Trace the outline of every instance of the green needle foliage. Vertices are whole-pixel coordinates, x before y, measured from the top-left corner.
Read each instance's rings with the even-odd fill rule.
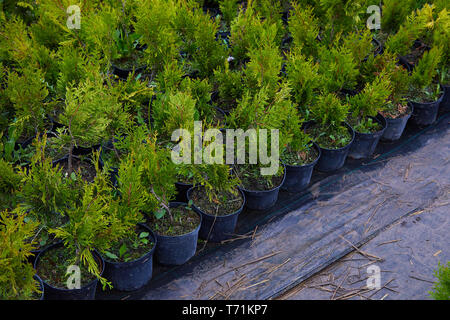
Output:
[[[314,15],[314,8],[310,6],[304,6],[304,4],[297,2],[293,2],[288,22],[290,32],[293,39],[293,46],[301,49],[302,54],[308,57],[316,57],[318,52],[319,44],[318,38],[320,29],[320,23]]]
[[[25,209],[29,211],[29,215],[39,222],[41,226],[46,229],[55,226],[56,218],[55,214],[62,214],[67,207],[71,205],[72,201],[77,197],[74,187],[74,180],[65,178],[59,165],[53,166],[52,160],[45,156],[45,150],[47,143],[47,137],[44,133],[43,138],[34,140],[35,153],[31,160],[30,166],[21,170],[22,181],[23,187],[19,194],[21,199],[21,206]]]
[[[218,92],[218,106],[225,110],[231,110],[235,107],[237,102],[242,96],[245,88],[243,71],[233,70],[231,69],[228,61],[225,61],[224,66],[219,68],[214,71],[214,85]]]
[[[388,33],[396,33],[401,25],[405,20],[412,10],[415,1],[409,0],[384,0],[383,3],[381,21],[381,25],[383,32]]]
[[[136,32],[142,36],[141,43],[148,46],[145,52],[145,56],[148,67],[151,71],[153,76],[164,68],[164,64],[174,59],[177,55],[180,44],[180,40],[176,33],[175,29],[170,22],[174,21],[176,16],[177,6],[173,0],[146,0],[137,2],[135,14],[137,19],[133,23]]]
[[[120,106],[113,95],[106,91],[100,80],[94,81],[87,79],[77,87],[71,87],[67,89],[64,112],[59,116],[59,121],[67,127],[59,130],[59,135],[60,143],[68,149],[69,157],[69,172],[72,173],[72,168],[73,148],[79,146],[90,147],[101,143],[103,139],[107,137],[109,129],[113,130],[115,128],[110,126],[113,119],[109,118],[105,111],[116,113],[120,111]]]
[[[153,106],[154,125],[163,138],[170,138],[173,132],[177,129],[185,129],[191,132],[193,130],[194,120],[196,117],[196,102],[189,94],[180,91],[175,93],[169,92],[161,95],[154,101]]]
[[[432,290],[428,292],[434,300],[450,300],[450,262],[447,262],[447,265],[439,263],[438,268],[435,272],[435,276],[439,280],[434,283]]]
[[[338,148],[344,146],[350,142],[350,138],[347,130],[348,129],[341,124],[348,119],[347,118],[349,111],[349,105],[341,102],[341,101],[334,93],[329,93],[319,96],[315,104],[311,105],[311,115],[317,126],[316,131],[310,134],[321,147],[330,148]]]
[[[286,66],[287,78],[291,84],[294,101],[297,103],[302,113],[306,112],[307,108],[313,101],[322,83],[322,78],[319,73],[319,64],[314,62],[312,58],[308,58],[300,53],[299,50],[292,49],[287,58]]]
[[[117,215],[110,214],[111,199],[110,188],[104,184],[104,178],[98,178],[92,183],[82,182],[81,195],[79,198],[64,210],[64,214],[69,218],[69,221],[61,227],[50,229],[49,232],[57,238],[62,240],[65,248],[69,253],[71,265],[85,266],[91,274],[97,277],[101,282],[103,286],[112,286],[108,281],[100,276],[100,271],[99,266],[92,253],[94,249],[104,252],[110,248],[111,244],[118,240],[126,234],[128,226],[122,223]]]
[[[328,92],[338,92],[343,89],[354,89],[357,83],[357,78],[359,74],[358,64],[354,59],[352,51],[348,48],[344,46],[337,47],[333,47],[328,50],[322,46],[319,52],[319,59],[320,63],[319,67],[319,71],[322,76],[324,84],[324,89]]]
[[[15,172],[13,166],[4,160],[0,158],[0,210],[8,209],[12,209],[16,205],[17,199],[17,193],[21,187],[21,176]]]
[[[0,300],[31,300],[39,298],[40,290],[38,282],[33,278],[35,271],[33,267],[27,260],[32,254],[31,252],[34,248],[34,244],[25,241],[33,236],[34,231],[37,227],[36,223],[25,222],[26,214],[23,210],[17,209],[12,212],[4,211],[0,211],[0,245],[1,249],[0,254]]]
[[[378,76],[374,82],[366,84],[363,91],[354,96],[349,98],[349,102],[351,115],[351,122],[354,128],[357,132],[366,133],[370,132],[376,129],[377,123],[372,121],[369,117],[375,117],[379,111],[383,110],[392,91],[390,85],[388,77]]]
[[[16,124],[18,128],[17,135],[21,134],[28,138],[33,136],[40,132],[44,132],[46,128],[46,116],[50,110],[51,104],[43,102],[48,93],[44,79],[44,75],[41,70],[30,67],[26,67],[21,70],[21,74],[13,71],[9,74],[6,92],[7,96],[13,104],[17,120]]]
[[[238,4],[239,0],[219,0],[219,7],[222,13],[222,16],[224,21],[229,28],[230,26],[232,21],[237,17],[238,13],[238,9],[239,5]]]
[[[416,100],[417,99],[424,101],[432,101],[436,100],[440,93],[440,89],[438,88],[435,90],[431,88],[432,83],[437,74],[438,68],[442,58],[442,48],[438,47],[434,47],[429,51],[424,53],[423,57],[419,61],[414,69],[413,73],[411,75],[411,97]],[[419,93],[419,97],[415,96]]]

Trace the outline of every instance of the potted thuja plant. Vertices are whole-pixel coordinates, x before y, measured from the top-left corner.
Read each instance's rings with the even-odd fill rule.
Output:
[[[105,261],[105,268],[104,277],[110,281],[113,287],[118,290],[129,291],[138,289],[146,284],[152,278],[153,264],[153,257],[156,247],[156,237],[147,225],[143,223],[145,219],[141,211],[152,198],[148,191],[141,183],[141,164],[135,154],[131,152],[121,161],[118,169],[117,184],[117,188],[110,188],[109,192],[112,192],[112,198],[107,210],[108,215],[116,218],[125,230],[121,237],[112,242],[109,249],[101,253]],[[97,172],[97,178],[104,186],[110,184],[108,175],[109,169],[107,164],[101,172]]]
[[[114,97],[106,91],[100,79],[93,81],[87,79],[77,87],[71,87],[67,89],[64,111],[59,117],[59,121],[65,126],[57,129],[55,141],[68,152],[67,156],[54,162],[59,163],[63,166],[65,172],[71,175],[73,171],[81,172],[84,179],[89,181],[93,181],[95,174],[95,169],[93,165],[86,156],[99,147],[100,143],[107,137],[109,126],[112,120],[108,118],[108,114],[107,110],[115,109],[119,113],[118,104]]]
[[[318,145],[312,141],[311,137],[301,129],[303,121],[298,115],[294,115],[290,118],[289,125],[292,130],[292,136],[289,142],[284,147],[281,154],[281,159],[286,167],[286,178],[281,189],[291,192],[299,192],[306,188],[310,182],[313,170],[321,155],[321,151]]]
[[[439,84],[434,85],[433,80],[436,76],[439,65],[442,55],[442,49],[439,47],[433,47],[430,51],[426,52],[417,64],[411,76],[410,89],[408,96],[410,102],[414,109],[411,119],[412,122],[419,126],[424,126],[432,124],[436,119],[440,104],[443,98],[443,95]]]
[[[236,157],[234,169],[240,181],[239,188],[244,192],[246,199],[246,207],[253,210],[264,210],[270,208],[276,203],[280,189],[284,182],[286,173],[284,166],[280,161],[280,148],[285,145],[285,140],[288,135],[283,130],[287,121],[295,109],[289,98],[290,90],[288,82],[281,83],[272,96],[269,89],[266,85],[254,94],[250,90],[246,91],[236,107],[227,119],[232,128],[237,128],[236,134],[227,134],[226,140],[227,148],[227,159],[230,154],[229,148],[236,149]]]
[[[233,235],[239,215],[242,211],[245,203],[245,197],[243,192],[237,188],[239,181],[231,171],[229,166],[224,164],[206,164],[195,167],[196,170],[200,170],[203,174],[204,179],[199,185],[189,189],[187,196],[190,204],[192,201],[192,208],[202,215],[202,225],[200,229],[199,238],[213,242],[219,242],[228,239]]]
[[[141,182],[144,188],[149,192],[150,196],[143,210],[148,216],[148,225],[156,234],[158,245],[155,253],[157,261],[164,265],[180,265],[188,261],[195,254],[197,246],[198,234],[201,224],[201,216],[189,207],[186,203],[174,202],[170,202],[175,196],[176,189],[174,184],[177,180],[176,174],[175,165],[171,158],[171,154],[169,149],[158,146],[155,137],[147,137],[144,143],[134,150],[136,156],[140,157],[141,169]]]
[[[344,103],[333,93],[327,93],[318,97],[317,101],[310,108],[311,115],[314,120],[305,129],[319,146],[321,150],[321,156],[316,167],[319,171],[328,172],[340,169],[344,164],[351,146],[353,142],[355,134],[351,126],[346,121],[349,109],[348,104]]]
[[[61,227],[50,229],[49,233],[62,241],[43,250],[36,259],[34,266],[39,277],[43,280],[45,291],[45,299],[61,299],[65,300],[80,299],[94,299],[98,280],[102,283],[103,288],[112,284],[102,277],[104,269],[104,261],[98,251],[105,252],[110,249],[112,244],[122,237],[127,230],[127,226],[115,215],[110,214],[111,197],[109,188],[99,179],[91,183],[80,180],[82,184],[79,188],[72,191],[77,194],[64,210],[64,214],[67,215],[69,221]]]
[[[0,300],[37,300],[42,299],[43,291],[42,284],[39,278],[35,277],[35,272],[31,263],[27,262],[31,254],[34,244],[25,240],[32,236],[38,226],[38,223],[25,222],[27,214],[23,209],[16,209],[13,211],[0,211],[0,245],[1,249],[0,262]]]
[[[52,124],[48,117],[53,104],[47,101],[48,91],[44,78],[44,74],[42,70],[29,66],[10,72],[8,76],[7,87],[5,90],[5,95],[13,105],[15,114],[15,120],[13,125],[17,128],[14,132],[17,144],[24,148],[30,144],[35,136],[51,130]]]
[[[37,138],[34,142],[35,153],[29,166],[22,168],[20,172],[22,188],[17,192],[21,208],[28,212],[27,221],[38,223],[39,226],[34,234],[28,241],[37,243],[32,252],[35,255],[30,257],[30,261],[33,262],[37,255],[44,249],[58,241],[49,233],[50,228],[55,228],[63,225],[67,222],[67,218],[63,213],[76,194],[73,190],[77,188],[77,183],[76,179],[66,178],[61,167],[58,165],[54,166],[52,159],[46,156],[47,135],[43,134],[42,139]]]
[[[352,126],[355,133],[355,138],[349,152],[349,156],[355,159],[366,158],[370,157],[373,153],[378,143],[386,128],[386,119],[378,112],[383,109],[391,92],[389,77],[380,75],[371,83],[367,83],[363,90],[355,96],[348,98],[348,102],[350,106],[350,111],[349,122]]]

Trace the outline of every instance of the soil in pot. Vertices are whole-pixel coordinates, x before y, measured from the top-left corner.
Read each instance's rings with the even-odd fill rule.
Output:
[[[152,278],[153,268],[153,256],[156,246],[156,237],[153,233],[147,226],[139,224],[136,228],[136,232],[129,238],[123,239],[113,244],[111,248],[104,254],[105,266],[104,277],[112,283],[114,289],[122,291],[130,291],[139,289],[147,283]]]
[[[372,155],[380,139],[383,134],[386,127],[387,123],[383,116],[381,114],[376,117],[370,117],[365,121],[356,121],[355,120],[356,124],[354,128],[355,134],[355,138],[349,152],[349,157],[356,159],[368,158]]]
[[[179,206],[175,208],[171,208],[171,213],[173,217],[173,222],[170,218],[169,214],[165,212],[164,216],[159,219],[156,218],[155,215],[151,215],[148,222],[148,226],[153,230],[160,235],[167,236],[178,236],[183,235],[189,233],[193,231],[198,227],[200,223],[200,219],[198,215],[190,208],[186,206]]]
[[[299,152],[295,152],[287,150],[282,156],[282,160],[286,165],[293,166],[302,166],[313,163],[318,157],[319,155],[319,151],[315,148],[311,146],[304,151]]]
[[[260,167],[256,165],[246,165],[237,165],[235,168],[235,172],[241,181],[241,185],[237,187],[245,194],[247,208],[253,210],[265,210],[275,205],[278,198],[279,190],[282,186],[285,180],[286,174],[286,169],[284,165],[280,163],[280,169],[284,173],[280,175],[262,176],[260,172]]]
[[[333,132],[331,134],[319,126],[311,122],[304,130],[312,137],[319,146],[321,150],[321,156],[316,166],[316,169],[323,172],[331,172],[340,169],[344,164],[351,146],[354,140],[355,134],[353,129],[348,124],[344,124]]]
[[[385,117],[387,123],[387,127],[384,132],[381,138],[382,141],[395,141],[399,139],[402,135],[408,121],[412,113],[412,107],[407,104],[402,104],[398,103],[391,106],[388,110],[382,111],[379,113]]]
[[[306,133],[315,138],[315,142],[319,145],[320,148],[327,149],[339,149],[344,147],[348,145],[352,140],[352,136],[348,130],[342,130],[334,132],[334,134],[330,135],[326,134],[323,129],[319,126],[312,124],[306,128]]]
[[[35,266],[39,277],[45,282],[55,288],[67,290],[67,280],[70,275],[66,275],[69,266],[74,264],[73,260],[74,256],[70,254],[69,250],[62,246],[58,246],[41,253]],[[96,279],[96,277],[88,271],[87,267],[81,263],[77,265],[80,267],[80,275],[81,287],[86,286]]]
[[[320,149],[317,145],[318,144],[314,144],[308,148],[304,151],[300,152],[285,152],[282,156],[282,160],[286,167],[286,178],[282,187],[282,189],[291,192],[300,192],[309,185],[314,167],[319,159],[321,154]]]
[[[233,235],[237,222],[239,214],[242,212],[245,201],[245,197],[241,190],[236,189],[236,193],[226,192],[219,193],[212,201],[210,201],[205,191],[204,187],[198,187],[192,188],[188,191],[188,198],[192,205],[193,209],[202,215],[202,224],[199,233],[199,238],[212,242],[219,242],[228,239]]]
[[[123,239],[115,243],[113,243],[107,252],[105,252],[104,258],[107,261],[117,263],[122,263],[132,261],[138,259],[143,256],[147,253],[152,250],[155,245],[154,239],[152,237],[149,232],[142,227],[137,226],[136,229],[136,233],[131,237]]]
[[[156,234],[158,244],[157,245],[155,255],[157,261],[163,265],[182,265],[194,256],[197,248],[198,235],[201,224],[201,216],[185,204],[187,203],[174,202],[170,202],[169,206],[171,209],[173,220],[169,218],[167,211],[162,217],[156,218],[157,213],[155,213],[149,218],[148,225]]]
[[[235,173],[239,178],[241,182],[241,187],[247,190],[258,191],[268,191],[280,186],[284,178],[284,175],[273,175],[269,178],[261,176],[260,171],[260,166],[254,165],[244,164],[246,165],[236,165],[234,169]]]
[[[89,182],[93,182],[96,176],[96,172],[95,167],[91,162],[89,158],[83,157],[73,157],[72,164],[72,168],[73,172],[80,174],[83,180]],[[67,176],[70,177],[68,160],[67,158],[63,158],[63,159],[56,161],[55,164],[59,163],[62,169],[62,173]]]
[[[444,95],[441,93],[439,99],[435,100],[431,96],[425,95],[429,98],[426,99],[425,96],[419,94],[410,102],[413,107],[413,113],[411,119],[412,122],[418,126],[426,126],[431,124],[435,122],[437,118],[438,110],[439,112],[439,107]]]
[[[194,188],[190,194],[189,198],[197,208],[210,215],[217,216],[224,216],[232,214],[240,209],[244,203],[244,199],[237,189],[235,194],[228,192],[219,193],[218,197],[211,202],[207,196],[205,192],[204,188]]]

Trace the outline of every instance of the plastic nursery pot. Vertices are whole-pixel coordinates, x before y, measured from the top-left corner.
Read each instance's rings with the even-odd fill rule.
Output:
[[[133,72],[133,68],[125,69],[121,68],[114,64],[112,64],[112,71],[114,75],[117,75],[120,79],[125,80],[128,78],[129,74]],[[143,65],[145,66],[141,66],[134,69],[135,70],[135,74],[138,74],[142,72],[146,69],[147,66]]]
[[[319,147],[315,142],[313,145],[316,150],[318,154],[317,158],[312,162],[308,164],[298,166],[290,165],[286,164],[286,178],[283,185],[282,184],[282,189],[291,192],[299,192],[305,189],[309,185],[314,167],[315,167],[321,156],[321,151]]]
[[[189,233],[177,236],[169,236],[161,235],[155,232],[158,245],[156,246],[155,257],[159,264],[172,266],[184,264],[194,256],[196,251],[198,236],[201,225],[202,216],[196,212],[200,218],[200,222],[197,228]],[[169,202],[169,208],[175,208],[181,205],[187,206],[187,203],[177,202]]]
[[[387,123],[387,126],[381,138],[381,141],[395,141],[401,138],[402,135],[408,121],[412,114],[413,110],[413,107],[410,103],[409,106],[410,112],[404,116],[393,119],[391,118],[385,118]]]
[[[370,157],[374,152],[377,145],[386,128],[387,124],[386,120],[380,113],[375,117],[368,117],[382,125],[382,129],[376,132],[370,133],[362,133],[355,131],[355,138],[350,148],[348,156],[354,159],[361,159]]]
[[[425,103],[421,103],[410,101],[410,103],[414,109],[412,114],[411,121],[418,126],[426,126],[431,124],[435,122],[437,118],[438,113],[440,104],[443,99],[444,95],[442,95],[439,99],[433,102]]]
[[[341,148],[335,149],[331,149],[323,148],[319,146],[321,151],[321,156],[316,166],[316,169],[322,172],[329,172],[337,170],[343,167],[351,147],[355,138],[355,134],[354,131],[350,125],[346,123],[343,123],[344,126],[346,126],[352,137],[351,141],[345,146]]]
[[[177,193],[176,196],[175,202],[188,203],[187,193],[189,189],[193,188],[193,184],[188,184],[180,182],[176,182],[175,184]]]
[[[244,193],[246,201],[245,203],[245,207],[252,210],[265,210],[272,207],[276,202],[278,198],[280,188],[282,187],[285,181],[286,177],[286,166],[283,164],[284,169],[283,178],[280,185],[269,190],[259,191],[248,190],[239,186],[238,185],[238,189]]]
[[[196,212],[202,216],[202,220],[201,227],[199,233],[199,238],[206,240],[210,242],[220,242],[230,238],[234,232],[238,219],[239,215],[242,211],[244,207],[246,199],[244,194],[240,189],[239,192],[242,197],[243,201],[242,206],[238,210],[233,213],[223,216],[217,216],[211,215],[199,209],[193,202],[192,207]],[[187,194],[188,200],[191,200],[191,195],[194,190],[200,187],[194,187],[189,189]]]
[[[442,100],[440,103],[440,107],[439,107],[442,112],[450,112],[450,85],[441,85],[441,87],[444,92],[442,99]]]
[[[114,289],[121,291],[131,291],[139,289],[149,282],[152,277],[153,267],[153,257],[157,243],[157,239],[154,233],[144,224],[138,224],[142,231],[148,232],[154,244],[151,250],[139,258],[135,260],[127,262],[113,262],[104,257],[105,264],[104,277],[112,283]]]
[[[39,286],[39,290],[41,293],[38,299],[39,300],[44,300],[44,285],[42,280],[39,276],[35,275],[32,277],[37,281],[38,281]]]
[[[96,288],[97,288],[98,279],[94,279],[89,283],[85,285],[79,289],[69,289],[59,288],[55,287],[48,283],[44,280],[42,280],[44,287],[44,300],[93,300],[95,297]],[[41,257],[47,252],[63,246],[62,242],[49,246],[49,247],[41,251],[39,255],[38,255],[34,264],[34,267],[37,272],[39,277],[39,265]],[[103,274],[105,265],[104,261],[100,255],[95,251],[93,251],[94,258],[100,266],[100,276],[104,275]]]

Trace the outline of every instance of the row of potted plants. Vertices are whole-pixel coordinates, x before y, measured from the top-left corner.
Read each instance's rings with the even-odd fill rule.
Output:
[[[367,32],[361,20],[354,19],[365,1],[344,5],[344,1],[333,1],[329,9],[315,3],[267,1],[219,1],[219,17],[212,17],[196,1],[94,1],[84,4],[81,30],[70,30],[65,27],[66,14],[53,0],[5,10],[1,16],[0,71],[1,75],[0,168],[0,209],[5,210],[0,225],[20,239],[13,249],[24,253],[15,263],[26,265],[26,259],[31,260],[42,283],[46,299],[93,298],[99,279],[102,286],[128,291],[143,287],[152,277],[153,255],[160,264],[180,266],[195,255],[198,238],[217,243],[232,236],[239,216],[245,206],[252,210],[267,210],[276,203],[280,188],[297,193],[308,186],[313,170],[334,171],[343,166],[348,155],[355,158],[370,158],[380,138],[392,141],[400,138],[409,116],[417,125],[428,125],[435,121],[438,107],[448,110],[448,32],[448,13],[437,3],[411,9],[401,21],[387,20],[389,34]],[[174,164],[170,154],[179,142],[171,138],[178,128],[193,133],[195,121],[203,121],[202,133],[211,128],[220,129],[227,144],[249,156],[251,148],[260,140],[227,141],[226,129],[255,130],[257,138],[267,129],[268,148],[279,169],[268,175],[260,174],[268,163],[197,163],[193,154],[191,164]],[[416,38],[428,44],[411,67],[404,68],[398,61],[415,43]],[[67,271],[72,265],[80,268],[81,289],[67,289]],[[16,275],[7,279],[25,279],[26,298],[37,288],[33,278]],[[210,153],[211,158],[222,159],[220,148],[210,151],[207,140],[201,147],[201,154]],[[274,137],[273,128],[279,131],[279,143],[272,143]],[[388,2],[383,11],[395,10]],[[14,230],[12,220],[22,229]],[[27,263],[29,275],[34,273]]]

